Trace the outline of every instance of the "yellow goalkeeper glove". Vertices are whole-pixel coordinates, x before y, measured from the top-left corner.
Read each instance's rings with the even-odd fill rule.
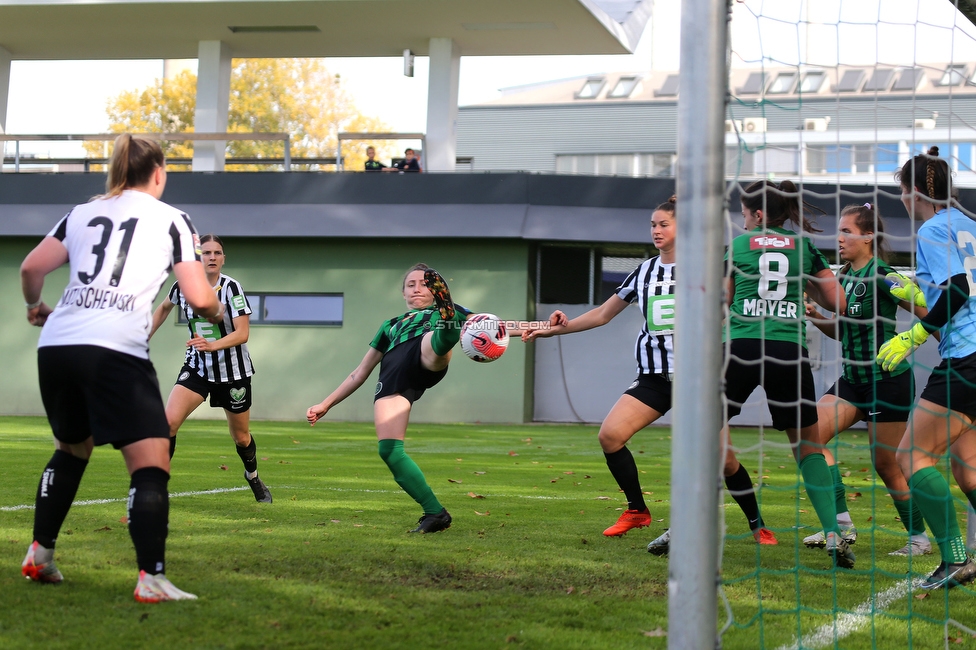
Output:
[[[905,275],[895,272],[886,275],[885,279],[890,288],[889,291],[891,295],[900,300],[905,301],[919,307],[927,308],[927,306],[924,294],[918,285]]]
[[[898,334],[882,345],[875,361],[886,371],[891,371],[918,347],[926,341],[929,334],[919,321],[908,331]]]

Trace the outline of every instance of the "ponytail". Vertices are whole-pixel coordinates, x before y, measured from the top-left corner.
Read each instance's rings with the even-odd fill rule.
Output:
[[[952,174],[947,161],[939,157],[939,150],[937,146],[933,146],[925,153],[916,155],[904,164],[902,169],[895,173],[895,179],[906,189],[913,189],[933,203],[946,207],[956,198],[956,190],[952,183]]]
[[[100,198],[110,198],[118,196],[126,189],[147,184],[157,167],[165,167],[165,160],[160,146],[157,142],[125,133],[115,138],[113,153],[110,161],[105,194]]]
[[[825,213],[821,210],[802,200],[800,191],[792,181],[785,180],[778,184],[767,179],[753,183],[743,190],[741,196],[741,204],[753,212],[763,211],[765,226],[782,227],[788,220],[797,227],[807,232],[814,233],[820,232],[804,214]]]

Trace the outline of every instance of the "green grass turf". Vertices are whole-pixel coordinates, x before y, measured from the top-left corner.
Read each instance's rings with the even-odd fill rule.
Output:
[[[410,648],[665,648],[667,640],[667,559],[646,554],[645,545],[662,531],[669,516],[670,431],[651,427],[631,441],[655,525],[612,540],[601,535],[625,504],[603,461],[592,426],[411,425],[406,446],[455,520],[450,531],[423,536],[407,534],[421,509],[397,487],[378,455],[372,425],[254,422],[261,475],[273,491],[275,504],[256,504],[249,490],[173,497],[166,571],[177,586],[200,596],[198,601],[143,605],[131,599],[136,577],[134,554],[123,518],[128,483],[120,454],[108,447],[97,448],[76,499],[112,501],[73,507],[57,546],[57,561],[67,580],[59,586],[36,585],[21,578],[19,566],[31,537],[33,511],[10,507],[33,503],[38,477],[52,450],[48,425],[41,418],[0,418],[0,591],[0,648]],[[857,571],[835,573],[824,552],[806,549],[798,541],[815,530],[815,514],[796,486],[796,469],[777,431],[760,449],[757,431],[734,431],[745,464],[763,484],[763,514],[781,541],[776,547],[756,547],[738,507],[727,497],[723,576],[733,622],[722,638],[723,648],[777,648],[832,622],[835,607],[849,611],[906,579],[907,561],[885,555],[905,542],[884,491],[874,487],[863,433],[844,436],[840,457],[853,495],[852,512],[859,529]],[[836,648],[945,648],[944,622],[948,617],[976,629],[973,592],[959,589],[925,597],[901,596],[862,627],[839,640]],[[187,422],[173,466],[172,493],[244,487],[241,465],[222,420]],[[929,555],[911,567],[916,575],[927,574],[939,561]],[[976,640],[950,627],[950,639],[972,648]],[[721,604],[717,626],[724,625],[728,615]]]

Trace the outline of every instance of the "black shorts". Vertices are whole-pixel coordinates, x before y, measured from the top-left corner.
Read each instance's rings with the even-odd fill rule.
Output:
[[[768,341],[757,339],[733,339],[730,344],[730,358],[725,377],[725,395],[727,399],[727,417],[732,418],[740,413],[742,405],[756,387],[762,386],[765,392],[774,427],[779,430],[803,428],[817,423],[816,392],[807,350],[798,344],[784,341]]]
[[[933,370],[920,398],[963,414],[976,421],[976,353],[966,357],[945,359]]]
[[[624,393],[636,399],[650,408],[662,414],[666,413],[671,409],[672,401],[672,381],[667,375],[659,374],[640,374]]]
[[[209,382],[199,375],[197,370],[184,365],[180,372],[176,383],[200,395],[206,400],[209,394],[211,407],[220,407],[234,413],[242,413],[248,411],[252,404],[251,377],[240,380],[223,383],[217,383]]]
[[[92,437],[95,445],[112,444],[116,449],[146,438],[169,438],[169,430],[155,369],[149,360],[94,345],[42,346],[38,350],[38,372],[41,396],[55,438],[63,443],[78,444]]]
[[[889,377],[872,382],[858,384],[841,377],[825,392],[849,403],[863,412],[863,420],[876,423],[893,422],[907,422],[914,402],[915,395],[914,376],[911,370]]]
[[[381,362],[379,379],[375,390],[374,401],[390,395],[402,395],[412,403],[418,400],[424,394],[425,390],[439,383],[447,373],[447,368],[435,372],[423,368],[421,361],[421,347],[423,336],[418,336],[396,346],[384,354]]]

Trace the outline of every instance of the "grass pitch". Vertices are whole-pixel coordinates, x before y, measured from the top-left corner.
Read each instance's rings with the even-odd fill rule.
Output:
[[[147,605],[132,600],[136,577],[134,553],[124,520],[128,482],[120,454],[109,448],[97,448],[61,535],[56,556],[66,582],[55,587],[30,583],[20,576],[19,566],[32,534],[33,501],[39,475],[52,450],[48,426],[42,418],[0,418],[0,648],[154,647],[211,648],[511,648],[664,648],[667,644],[667,559],[646,554],[645,545],[663,530],[669,517],[670,441],[668,429],[647,429],[631,441],[655,524],[611,540],[601,534],[626,505],[604,463],[592,426],[411,425],[405,446],[455,520],[451,530],[427,536],[406,534],[421,514],[418,506],[398,488],[377,454],[374,430],[369,424],[253,423],[262,477],[274,493],[274,504],[257,504],[242,479],[243,470],[223,421],[190,421],[184,426],[172,471],[167,573],[179,588],[198,594],[200,600]],[[844,436],[840,456],[852,497],[851,509],[859,530],[857,571],[835,573],[825,553],[804,548],[798,540],[815,530],[815,515],[797,486],[795,465],[783,446],[761,445],[756,431],[735,431],[735,444],[752,450],[741,457],[760,483],[764,516],[781,541],[777,547],[756,547],[738,508],[726,498],[727,539],[722,551],[725,604],[720,605],[718,628],[730,624],[722,637],[725,648],[824,647],[944,648],[946,619],[976,629],[973,592],[963,589],[927,595],[907,591],[908,561],[885,554],[905,543],[893,507],[875,483],[862,433]],[[910,566],[913,575],[927,575],[939,561],[928,555]],[[950,624],[948,641],[976,647],[969,634]],[[851,613],[872,605],[883,612],[871,617]]]

